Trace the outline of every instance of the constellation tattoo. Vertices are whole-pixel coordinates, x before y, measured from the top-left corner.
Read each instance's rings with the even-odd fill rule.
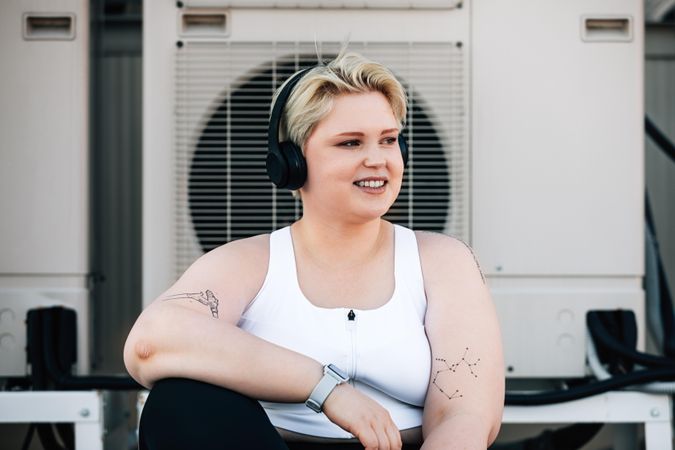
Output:
[[[474,372],[473,368],[477,366],[480,361],[480,357],[476,361],[471,364],[466,358],[469,349],[468,346],[460,360],[454,363],[448,363],[446,359],[440,358],[435,358],[435,360],[443,363],[446,368],[437,370],[434,375],[432,383],[450,400],[463,397],[459,390],[455,390],[452,394],[449,394],[436,382],[440,374],[446,372],[450,372],[455,373],[460,365],[465,365],[473,377],[478,379],[478,375]]]
[[[219,300],[215,296],[212,291],[206,290],[205,292],[191,293],[184,293],[171,295],[162,299],[167,300],[180,299],[185,298],[194,300],[209,307],[214,318],[218,318],[218,306]]]

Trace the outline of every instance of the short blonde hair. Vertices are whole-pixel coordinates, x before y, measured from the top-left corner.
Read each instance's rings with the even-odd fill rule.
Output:
[[[356,53],[343,51],[336,58],[325,65],[320,65],[307,72],[293,89],[284,108],[279,128],[280,140],[290,140],[303,149],[306,142],[317,123],[331,111],[334,98],[342,94],[355,93],[380,92],[387,98],[400,128],[404,126],[407,109],[407,102],[404,88],[389,69]],[[275,101],[286,82],[274,94],[272,105]]]

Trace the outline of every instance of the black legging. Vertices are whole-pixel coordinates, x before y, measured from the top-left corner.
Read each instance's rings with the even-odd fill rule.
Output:
[[[285,443],[268,418],[264,410],[257,401],[236,392],[210,384],[188,379],[171,378],[156,382],[147,399],[140,419],[139,440],[139,450],[296,450],[364,450],[361,444]]]

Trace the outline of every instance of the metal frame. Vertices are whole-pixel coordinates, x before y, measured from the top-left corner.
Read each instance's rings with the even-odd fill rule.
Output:
[[[104,400],[102,391],[35,391],[23,392],[0,392],[0,423],[75,423],[75,450],[103,450],[104,426],[104,416],[103,412]]]
[[[611,392],[564,403],[536,406],[509,406],[505,408],[502,423],[507,424],[609,423],[620,424],[640,423],[644,424],[646,450],[672,450],[672,441],[671,414],[672,408],[670,396],[635,392]],[[615,436],[615,450],[635,448],[626,443],[618,441]]]

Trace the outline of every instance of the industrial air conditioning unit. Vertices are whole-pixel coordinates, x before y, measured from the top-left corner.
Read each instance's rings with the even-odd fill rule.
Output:
[[[89,104],[89,17],[88,2],[84,0],[66,0],[58,2],[42,1],[11,1],[2,3],[0,18],[0,191],[1,216],[0,225],[0,378],[25,376],[29,371],[26,353],[26,314],[29,309],[59,305],[75,310],[77,316],[77,361],[75,373],[86,374],[89,370],[89,202]]]
[[[640,327],[639,346],[644,345],[643,242],[643,86],[642,82],[643,12],[640,0],[604,2],[545,0],[462,0],[302,1],[187,0],[182,2],[152,1],[144,3],[144,103],[143,292],[146,305],[162,292],[200,255],[231,240],[267,232],[288,224],[300,216],[302,205],[286,191],[276,190],[265,174],[267,121],[272,93],[291,73],[335,56],[347,39],[349,48],[386,65],[399,77],[408,93],[409,111],[405,133],[412,150],[400,197],[386,218],[409,227],[452,234],[468,242],[476,250],[500,315],[508,376],[516,378],[576,377],[585,375],[585,312],[621,308],[634,310]]]

